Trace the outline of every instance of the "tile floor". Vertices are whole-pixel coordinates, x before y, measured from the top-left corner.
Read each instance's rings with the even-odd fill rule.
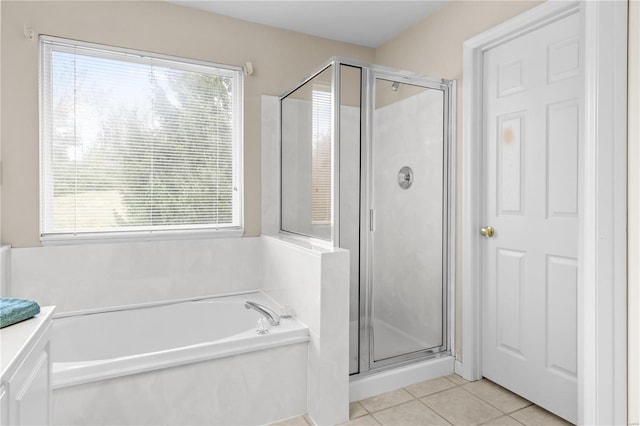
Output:
[[[569,425],[571,424],[486,379],[475,382],[468,382],[456,374],[423,382],[377,396],[355,402],[350,405],[350,421],[343,424],[350,426],[452,425],[539,426]],[[307,416],[299,416],[276,424],[280,426],[307,426],[312,424]]]

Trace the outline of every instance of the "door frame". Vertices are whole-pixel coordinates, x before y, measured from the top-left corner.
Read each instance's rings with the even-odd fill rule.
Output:
[[[583,213],[579,220],[578,300],[578,424],[626,424],[627,406],[626,383],[626,183],[627,12],[627,0],[610,2],[592,1],[549,1],[466,41],[463,50],[463,74],[462,219],[462,336],[463,360],[459,371],[466,380],[479,380],[482,376],[482,274],[481,241],[479,233],[482,208],[482,146],[477,135],[482,135],[483,53],[489,49],[577,11],[581,16],[581,29],[583,33],[584,101],[584,145],[582,162],[580,203]]]

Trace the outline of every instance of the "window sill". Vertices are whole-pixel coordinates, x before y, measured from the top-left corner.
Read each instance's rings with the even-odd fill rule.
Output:
[[[76,245],[85,244],[95,244],[114,243],[137,242],[163,241],[176,240],[204,239],[223,238],[238,238],[243,236],[244,232],[244,228],[225,228],[216,230],[168,231],[138,232],[121,232],[99,233],[71,234],[43,235],[39,238],[44,246]]]

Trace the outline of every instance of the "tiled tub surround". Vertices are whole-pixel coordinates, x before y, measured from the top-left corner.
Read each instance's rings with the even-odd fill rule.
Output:
[[[54,424],[65,425],[110,424],[259,424],[306,412],[308,328],[294,319],[286,319],[264,336],[256,334],[255,327],[259,314],[252,310],[245,310],[244,301],[251,300],[280,310],[274,302],[259,292],[241,295],[127,310],[59,318],[54,321],[53,383],[54,387]]]
[[[42,305],[56,305],[58,313],[176,299],[188,298],[258,290],[261,284],[261,243],[259,238],[200,239],[144,242],[131,242],[23,248],[12,248],[10,257],[11,269],[9,291],[12,296],[36,300]]]
[[[55,390],[53,395],[54,409],[54,424],[64,425],[195,425],[204,424],[211,425],[260,424],[282,418],[285,409],[301,414],[306,410],[306,390],[303,379],[306,373],[306,344],[298,344],[203,362],[190,364]]]
[[[206,423],[232,423],[236,421],[215,420],[227,411],[232,412],[239,402],[225,400],[230,387],[251,396],[241,407],[262,406],[263,392],[279,394],[287,387],[296,395],[286,407],[298,407],[298,413],[284,412],[281,404],[272,404],[265,418],[238,417],[237,423],[264,423],[306,412],[319,424],[335,424],[348,420],[348,328],[348,277],[349,254],[346,250],[315,247],[303,242],[265,236],[256,238],[186,240],[10,249],[9,295],[16,297],[32,298],[43,304],[56,304],[61,315],[148,303],[261,290],[279,303],[290,307],[297,318],[309,327],[310,342],[225,358],[168,368],[57,389],[53,400],[60,405],[54,420],[64,413],[66,423],[101,423],[96,413],[106,410],[113,412],[109,422],[121,424],[126,415],[133,423],[196,424],[201,420],[190,415],[195,407],[204,407],[209,412]],[[172,412],[160,422],[155,416],[161,408],[138,411],[137,406],[166,405],[166,399],[175,401]],[[241,371],[230,369],[234,364],[243,366]],[[187,389],[194,389],[190,396],[181,396]],[[288,367],[287,373],[277,372]],[[114,404],[106,404],[109,397]]]
[[[261,108],[262,112],[261,125],[262,144],[261,157],[261,165],[262,169],[261,180],[261,201],[262,235],[278,235],[280,228],[280,113],[279,98],[275,96],[271,96],[263,95],[261,99]]]

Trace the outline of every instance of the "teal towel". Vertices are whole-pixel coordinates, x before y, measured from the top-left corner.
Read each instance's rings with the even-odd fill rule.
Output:
[[[35,302],[30,300],[11,298],[0,298],[0,328],[3,328],[30,318],[36,315],[40,312],[40,306]]]

